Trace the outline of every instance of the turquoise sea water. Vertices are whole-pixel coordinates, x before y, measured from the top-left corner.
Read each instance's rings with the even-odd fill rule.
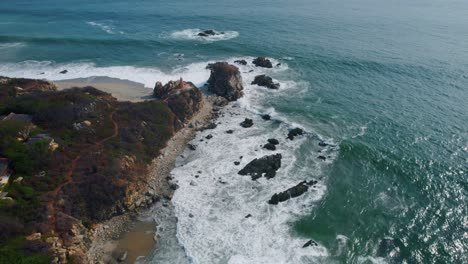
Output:
[[[287,70],[270,73],[286,90],[290,85],[292,90],[269,96],[259,97],[249,103],[262,111],[272,108],[277,117],[289,124],[298,124],[314,134],[336,144],[336,157],[316,175],[317,141],[306,140],[293,151],[296,158],[293,170],[307,177],[320,178],[327,190],[318,200],[311,200],[305,214],[295,214],[288,221],[289,235],[298,239],[314,239],[327,250],[327,254],[316,259],[317,263],[466,263],[468,244],[468,14],[467,1],[382,0],[318,1],[293,0],[289,1],[165,1],[55,1],[14,1],[0,0],[0,75],[58,79],[103,75],[143,82],[150,88],[155,81],[182,75],[202,83],[207,74],[200,66],[209,61],[265,55],[287,65]],[[226,32],[226,38],[205,40],[192,36],[197,29],[212,29]],[[218,261],[212,263],[228,263],[228,257]],[[69,69],[67,75],[58,74],[63,69]],[[196,263],[197,251],[190,253]]]

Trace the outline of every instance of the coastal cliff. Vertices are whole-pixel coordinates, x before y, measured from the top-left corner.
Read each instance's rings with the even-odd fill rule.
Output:
[[[2,188],[2,198],[0,202],[0,230],[2,245],[0,258],[49,263],[85,263],[90,262],[87,253],[98,232],[101,222],[148,206],[161,199],[170,198],[173,189],[165,176],[171,169],[162,167],[161,163],[169,167],[177,155],[177,150],[171,155],[166,155],[168,143],[182,133],[184,141],[188,141],[190,134],[201,127],[211,116],[210,104],[200,90],[191,83],[177,83],[168,89],[158,92],[158,99],[132,103],[118,101],[109,94],[91,87],[76,88],[59,91],[52,82],[26,79],[14,79],[2,77],[0,81],[0,154],[10,172],[8,181]],[[157,173],[159,169],[167,173]]]

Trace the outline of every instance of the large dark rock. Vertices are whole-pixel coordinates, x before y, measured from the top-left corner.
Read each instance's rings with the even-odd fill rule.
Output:
[[[157,82],[153,91],[154,95],[158,98],[165,101],[170,109],[174,113],[177,118],[175,121],[177,127],[183,126],[184,122],[185,123],[192,118],[191,117],[201,109],[203,105],[203,96],[201,90],[197,88],[194,84],[190,82],[186,82],[181,79],[177,81],[170,81],[163,86],[161,82]]]
[[[258,67],[270,68],[274,67],[273,66],[270,60],[264,57],[259,57],[253,60],[253,64]]]
[[[265,115],[262,115],[262,119],[267,121],[270,120],[271,120],[271,116],[267,114],[263,114]]]
[[[272,151],[276,150],[276,146],[275,145],[271,143],[268,143],[266,144],[262,147],[268,150],[272,150]]]
[[[303,135],[304,131],[300,128],[295,128],[291,130],[290,130],[287,137],[288,139],[293,140],[296,136]]]
[[[253,126],[253,120],[248,118],[246,118],[242,123],[241,121],[240,125],[245,128],[248,128]]]
[[[280,85],[279,83],[274,83],[272,78],[265,75],[257,75],[254,80],[251,84],[257,84],[255,85],[266,87],[270,89],[279,89]]]
[[[268,142],[274,145],[279,145],[279,141],[277,139],[271,138],[272,139],[268,139]]]
[[[215,94],[223,97],[230,101],[235,101],[243,95],[243,88],[241,75],[238,68],[236,66],[228,64],[227,62],[219,62],[212,64],[210,64],[206,67],[211,70],[211,74],[208,83],[208,90]]]
[[[318,182],[316,181],[312,181],[306,182],[308,181],[305,181],[301,182],[297,185],[288,189],[288,190],[279,193],[275,193],[272,197],[268,202],[270,204],[276,205],[277,204],[299,196],[303,194],[308,191],[309,187],[316,184]]]
[[[60,74],[64,74],[68,73],[68,70],[64,70],[60,72]]]
[[[276,154],[267,156],[257,159],[255,159],[246,165],[242,170],[237,173],[240,175],[247,175],[251,176],[252,180],[255,180],[263,176],[264,176],[268,179],[272,178],[276,176],[276,171],[281,167],[281,163],[282,155],[280,154]]]

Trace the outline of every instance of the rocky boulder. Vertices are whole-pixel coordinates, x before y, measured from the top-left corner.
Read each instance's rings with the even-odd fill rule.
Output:
[[[253,64],[258,67],[271,68],[273,68],[273,66],[270,60],[264,57],[259,57],[253,60]]]
[[[268,202],[270,204],[275,205],[281,202],[283,202],[289,200],[289,199],[297,197],[303,194],[308,191],[309,187],[314,185],[318,182],[317,181],[313,181],[307,182],[308,181],[303,181],[297,185],[288,189],[288,190],[279,193],[275,193],[272,197]]]
[[[276,176],[276,171],[281,167],[281,163],[282,155],[280,154],[273,154],[275,155],[265,156],[261,158],[253,160],[249,163],[237,174],[245,176],[247,175],[251,176],[252,180],[255,180],[264,176],[268,179],[272,178]]]
[[[179,126],[187,122],[196,113],[202,108],[203,104],[203,95],[200,89],[196,87],[193,83],[183,81],[181,77],[181,79],[177,81],[170,81],[163,86],[161,82],[157,82],[153,91],[154,95],[158,98],[165,101],[170,109],[174,113],[177,118],[176,123]]]
[[[253,126],[253,120],[248,118],[246,118],[242,123],[241,121],[240,125],[245,128],[248,128]]]
[[[239,70],[236,66],[228,64],[227,62],[218,62],[213,64],[210,64],[206,67],[211,70],[211,74],[208,83],[208,90],[216,95],[221,96],[225,98],[230,101],[234,101],[243,96],[243,88],[241,75]]]
[[[263,148],[268,150],[272,150],[272,151],[276,150],[276,146],[275,145],[271,143],[268,143],[264,145]]]
[[[279,89],[280,85],[279,83],[274,83],[272,78],[265,75],[257,75],[254,80],[251,84],[257,84],[255,85],[266,87],[270,89]]]

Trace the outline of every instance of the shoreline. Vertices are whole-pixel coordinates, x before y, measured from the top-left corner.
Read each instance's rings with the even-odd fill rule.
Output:
[[[149,223],[158,224],[153,220],[148,221],[152,209],[160,204],[172,210],[172,207],[167,205],[172,197],[175,187],[171,183],[171,172],[175,165],[176,158],[183,153],[187,145],[195,136],[196,132],[202,129],[212,121],[215,116],[213,112],[213,104],[211,103],[210,96],[203,94],[203,106],[197,114],[180,130],[167,142],[167,146],[160,152],[159,156],[155,157],[148,167],[148,174],[146,179],[149,192],[150,191],[163,198],[146,208],[136,206],[135,210],[130,211],[97,224],[90,230],[92,241],[86,254],[91,263],[114,263],[125,254],[127,256],[124,261],[120,261],[120,263],[134,263],[134,256],[146,256],[151,252],[144,251],[150,242],[153,250],[157,243],[157,234],[153,231],[154,239],[145,239],[144,244],[140,244],[141,248],[132,247],[125,250],[119,249],[124,241],[126,236],[136,236],[141,238],[144,233],[136,234],[132,234],[132,227],[136,229]],[[144,100],[143,98],[137,99],[136,97],[142,94],[137,91],[132,95],[133,90],[129,92],[127,87],[127,91],[123,93],[119,90],[120,98],[117,100],[130,101],[140,101]],[[107,82],[103,82],[96,88],[112,94],[115,98],[115,94],[112,89],[113,82],[119,82],[118,78],[111,83]],[[63,87],[71,83],[84,85],[79,81],[73,80],[73,82],[65,82],[61,84]],[[146,193],[138,193],[137,196],[144,197]],[[151,96],[152,90],[147,88],[142,88],[149,91]],[[93,82],[90,82],[85,85],[93,86]],[[108,77],[104,78],[108,81]]]

